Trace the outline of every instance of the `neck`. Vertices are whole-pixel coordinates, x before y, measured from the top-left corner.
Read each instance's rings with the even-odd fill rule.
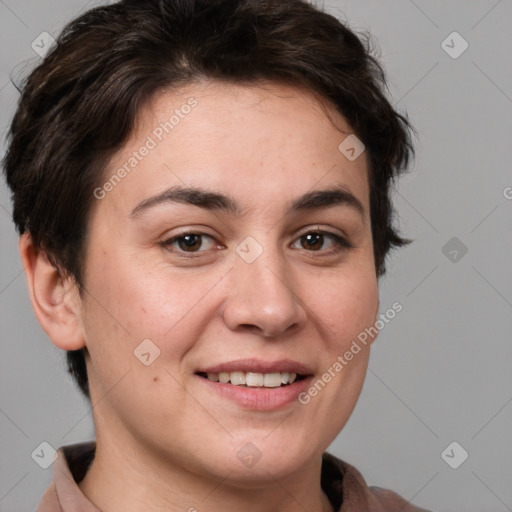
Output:
[[[311,462],[294,475],[278,479],[270,478],[257,486],[238,485],[231,477],[234,473],[227,470],[224,478],[195,472],[190,468],[175,465],[168,457],[164,460],[149,449],[142,452],[131,443],[124,443],[117,440],[98,437],[96,443],[96,454],[89,471],[79,485],[82,492],[103,512],[123,511],[196,512],[206,509],[210,512],[244,511],[249,512],[302,512],[306,510],[332,512],[332,506],[320,487],[321,458]]]

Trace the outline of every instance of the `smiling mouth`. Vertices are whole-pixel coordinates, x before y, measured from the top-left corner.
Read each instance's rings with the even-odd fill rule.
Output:
[[[198,372],[197,375],[208,380],[225,384],[229,384],[240,387],[251,388],[269,388],[286,387],[307,377],[300,374],[288,372],[259,373],[255,372],[231,371],[233,372],[221,372],[217,373],[211,372]]]

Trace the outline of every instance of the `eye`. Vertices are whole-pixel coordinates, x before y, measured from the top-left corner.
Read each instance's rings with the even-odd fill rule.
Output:
[[[324,251],[333,253],[336,252],[353,247],[347,240],[340,236],[333,233],[318,231],[310,231],[300,236],[293,245],[294,248],[302,248],[307,250],[316,252],[324,250]],[[301,247],[295,246],[299,242]]]
[[[185,252],[192,253],[203,252],[211,248],[215,245],[215,241],[211,236],[201,233],[184,233],[170,238],[162,242],[161,245],[166,248],[178,252]]]
[[[305,249],[310,252],[336,253],[353,247],[345,238],[333,233],[321,231],[311,231],[303,234],[295,241],[292,247],[296,249]],[[184,256],[186,252],[190,256],[200,253],[203,253],[215,247],[219,249],[224,248],[211,236],[203,233],[187,232],[172,237],[159,244],[166,249]]]

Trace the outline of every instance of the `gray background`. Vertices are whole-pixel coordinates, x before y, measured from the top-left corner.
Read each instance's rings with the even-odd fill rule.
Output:
[[[452,1],[347,0],[326,2],[325,8],[358,30],[371,30],[388,74],[393,102],[401,109],[406,109],[419,134],[418,156],[412,171],[401,180],[395,196],[402,232],[416,240],[412,245],[393,254],[387,275],[381,282],[382,313],[397,300],[404,309],[383,329],[373,349],[368,375],[360,401],[346,428],[331,447],[331,452],[356,465],[370,484],[391,488],[417,504],[437,511],[494,512],[512,511],[512,342],[512,275],[510,268],[512,249],[512,201],[506,192],[512,185],[512,63],[512,4],[510,0]],[[89,408],[64,372],[64,357],[48,340],[32,314],[17,249],[17,238],[10,219],[11,205],[5,185],[0,187],[0,227],[1,239],[0,300],[1,341],[0,346],[0,511],[9,512],[34,510],[51,477],[51,468],[43,470],[31,458],[32,451],[44,440],[55,447],[95,437]],[[65,22],[96,3],[79,0],[0,0],[0,133],[2,140],[19,94],[10,82],[10,75],[40,61],[30,44],[43,30],[56,37]],[[452,441],[457,441],[470,455],[458,469],[452,469],[440,455]],[[440,44],[455,30],[469,43],[469,48],[456,59],[449,57]],[[449,453],[452,462],[459,460],[459,447]],[[452,236],[459,239],[443,249]],[[459,50],[459,41],[446,43]],[[461,257],[462,243],[468,252]]]

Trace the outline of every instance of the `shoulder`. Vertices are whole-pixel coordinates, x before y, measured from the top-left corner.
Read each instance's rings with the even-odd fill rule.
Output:
[[[380,508],[378,510],[384,512],[394,512],[400,510],[400,512],[431,512],[426,509],[418,507],[406,500],[394,491],[374,486],[369,487],[372,496],[378,504]]]
[[[415,506],[393,491],[373,486],[369,487],[360,472],[354,467],[342,460],[328,453],[324,453],[322,468],[322,488],[333,504],[336,512],[430,512],[425,509]]]
[[[95,442],[86,442],[61,447],[57,452],[57,456],[53,463],[53,482],[43,496],[36,511],[39,512],[70,512],[74,511],[89,512],[100,512],[83,494],[77,484],[83,479],[95,454]]]
[[[57,512],[62,510],[59,504],[58,496],[56,490],[55,485],[53,482],[47,489],[42,498],[37,509],[37,512]]]

